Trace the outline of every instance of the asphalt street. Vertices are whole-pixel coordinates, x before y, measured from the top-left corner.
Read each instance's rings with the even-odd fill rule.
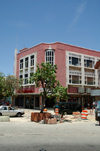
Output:
[[[0,125],[0,151],[95,151],[100,151],[100,126],[94,122],[89,122],[85,121],[87,122],[80,122],[72,123],[68,122],[52,125],[42,124],[31,122],[1,122]]]

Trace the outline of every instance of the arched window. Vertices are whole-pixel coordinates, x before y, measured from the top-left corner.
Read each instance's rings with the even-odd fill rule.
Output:
[[[46,63],[51,63],[49,64],[54,65],[54,50],[50,49],[47,49],[46,52]]]

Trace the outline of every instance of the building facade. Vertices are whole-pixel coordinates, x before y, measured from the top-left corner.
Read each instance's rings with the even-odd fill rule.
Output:
[[[19,51],[15,50],[15,69],[14,71],[17,78],[23,79],[23,87],[22,89],[17,91],[14,98],[13,105],[22,106],[28,108],[38,108],[41,106],[42,102],[42,97],[39,95],[42,90],[41,88],[36,88],[35,86],[35,82],[34,84],[30,83],[28,83],[30,77],[35,71],[36,73],[36,66],[37,64],[41,64],[43,62],[48,62],[52,64],[52,65],[56,64],[58,69],[57,70],[57,78],[63,86],[68,88],[68,96],[69,96],[67,101],[76,101],[80,103],[85,106],[89,103],[92,103],[93,99],[90,94],[91,89],[97,88],[99,80],[98,79],[98,70],[94,68],[94,66],[99,59],[100,61],[100,52],[79,47],[66,44],[58,42],[54,43],[48,44],[42,43],[31,48],[25,48]],[[53,105],[53,101],[48,101],[47,105],[48,107],[52,107]]]
[[[100,100],[100,60],[98,61],[97,61],[94,67],[96,67],[94,68],[98,70],[98,88],[97,88],[93,90],[91,90],[91,96],[94,96],[95,97],[95,101],[96,101]]]
[[[95,69],[98,69],[98,85],[100,89],[100,60],[98,61],[97,61],[95,65]]]

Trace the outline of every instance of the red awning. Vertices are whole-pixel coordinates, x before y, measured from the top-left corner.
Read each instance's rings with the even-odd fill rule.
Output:
[[[94,67],[96,68],[94,69],[98,69],[100,66],[100,60],[98,61],[97,62]]]

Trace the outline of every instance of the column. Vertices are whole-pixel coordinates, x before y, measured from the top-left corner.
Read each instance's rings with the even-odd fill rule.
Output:
[[[82,87],[84,87],[84,83],[85,79],[83,78],[85,78],[84,65],[84,55],[81,55],[81,67],[82,79]]]
[[[98,87],[98,71],[99,70],[95,69],[95,86]],[[97,58],[95,58],[95,65],[97,61]]]
[[[68,87],[69,81],[69,52],[66,51],[66,87]]]
[[[39,103],[40,107],[39,108],[41,109],[43,104],[42,101],[42,96],[39,96]]]

